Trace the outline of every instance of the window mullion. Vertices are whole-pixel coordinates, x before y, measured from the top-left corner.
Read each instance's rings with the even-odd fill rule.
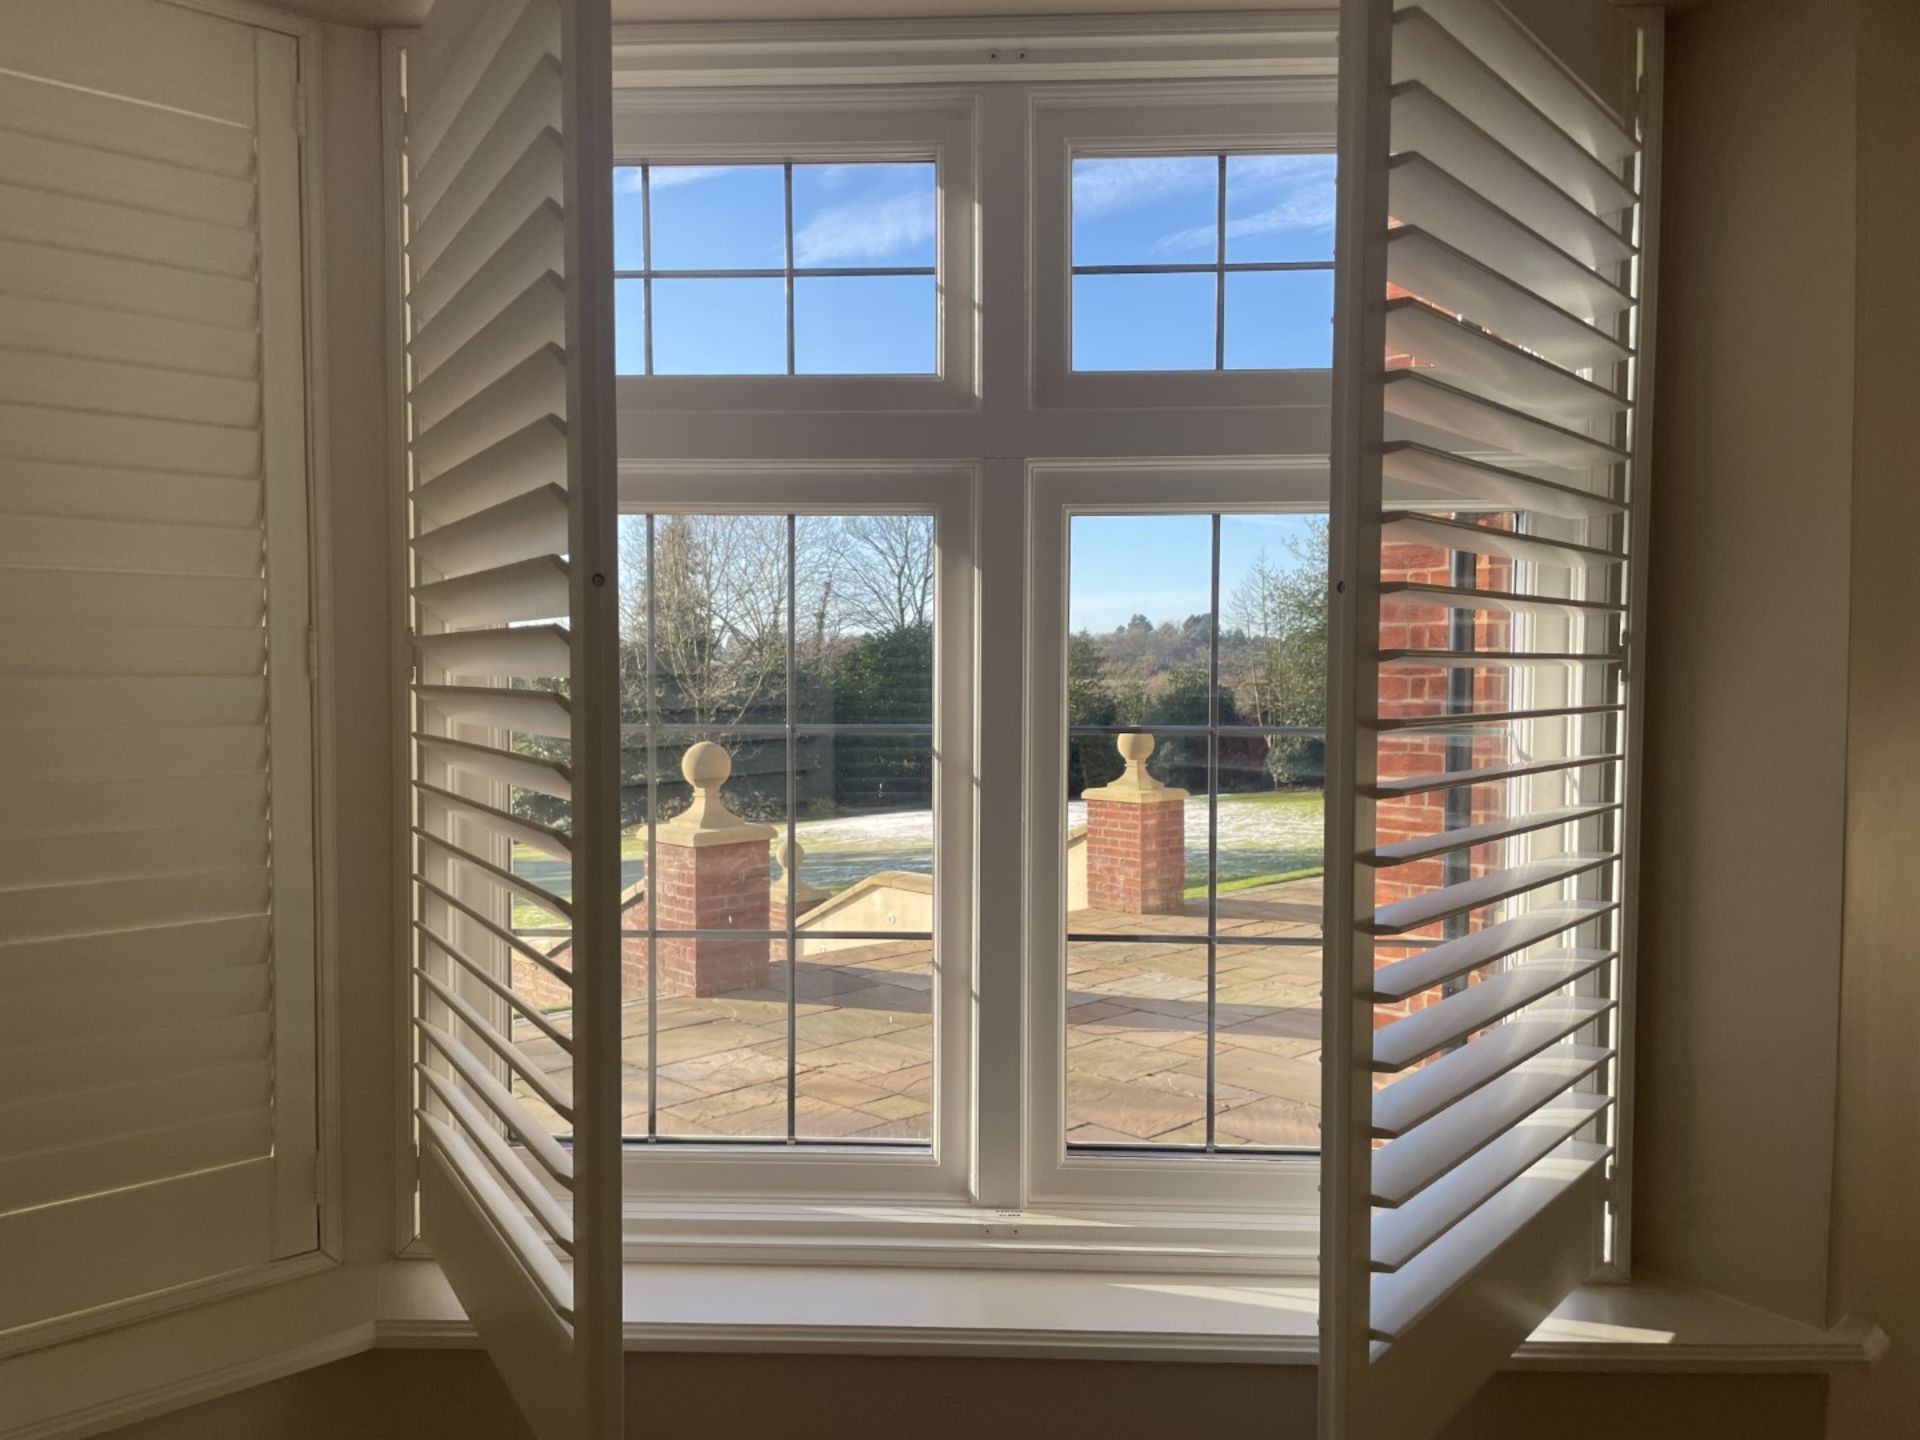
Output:
[[[793,164],[787,161],[783,166],[783,210],[784,260],[786,373],[791,376],[796,371],[795,340],[795,266],[793,220]]]
[[[1216,197],[1216,263],[1215,272],[1216,294],[1215,317],[1215,371],[1224,370],[1224,330],[1226,314],[1225,295],[1227,158],[1223,152],[1218,158]],[[1216,579],[1217,583],[1217,521],[1216,517]],[[1211,1136],[1211,1115],[1209,1121],[1209,1136]]]
[[[654,336],[655,312],[653,285],[653,260],[651,244],[651,165],[641,164],[642,233],[644,373],[651,376],[654,372]],[[650,518],[648,523],[649,557],[651,563],[652,523]]]

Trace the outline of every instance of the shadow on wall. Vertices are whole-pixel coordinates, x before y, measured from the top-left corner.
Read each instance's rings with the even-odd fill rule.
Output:
[[[1229,1439],[1312,1440],[1315,1374],[1311,1367],[1244,1364],[793,1355],[637,1354],[628,1357],[629,1435],[641,1440],[973,1440],[985,1432],[1006,1440],[1181,1440],[1199,1433]],[[479,1351],[373,1351],[114,1432],[113,1440],[533,1440],[500,1379]],[[1674,1376],[1513,1373],[1500,1376],[1443,1435],[1440,1440],[1628,1440],[1817,1440],[1822,1432],[1826,1382],[1819,1376]]]

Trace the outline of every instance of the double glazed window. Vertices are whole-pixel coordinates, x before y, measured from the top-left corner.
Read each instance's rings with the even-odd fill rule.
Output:
[[[938,211],[935,163],[646,164],[615,171],[616,370],[626,375],[930,375],[938,371]]]

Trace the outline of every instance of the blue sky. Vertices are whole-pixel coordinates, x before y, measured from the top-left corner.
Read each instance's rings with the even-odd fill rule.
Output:
[[[1181,621],[1209,610],[1211,540],[1209,515],[1078,515],[1070,521],[1069,630],[1100,632],[1122,626],[1137,612],[1156,624]],[[1228,609],[1235,588],[1262,552],[1275,569],[1292,569],[1298,564],[1287,544],[1307,537],[1315,517],[1290,515],[1223,515],[1221,529],[1221,603]]]
[[[1079,265],[1212,263],[1216,257],[1219,166],[1214,156],[1079,158],[1073,169],[1073,260]],[[932,164],[795,165],[793,195],[794,264],[802,269],[932,267],[937,255],[937,208]],[[653,166],[652,260],[657,269],[778,269],[784,264],[784,196],[781,166]],[[794,322],[795,365],[801,373],[932,373],[936,368],[936,291],[932,276],[797,279]],[[1079,369],[1194,369],[1214,366],[1215,282],[1210,274],[1074,277],[1074,361]],[[785,284],[777,278],[655,280],[654,368],[661,374],[780,374],[786,370]],[[1320,155],[1229,156],[1226,179],[1226,257],[1229,263],[1332,259],[1333,157]],[[1228,274],[1224,360],[1229,368],[1325,367],[1331,358],[1331,270]],[[644,266],[640,170],[626,166],[614,172],[616,269],[637,270]],[[616,359],[620,374],[644,369],[644,288],[639,280],[616,281]]]

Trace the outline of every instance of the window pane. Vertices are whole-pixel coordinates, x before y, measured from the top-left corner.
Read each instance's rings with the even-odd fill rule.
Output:
[[[1216,260],[1218,160],[1214,156],[1075,158],[1072,167],[1072,263],[1076,266],[1111,264],[1211,263]]]
[[[927,163],[857,163],[793,166],[794,264],[800,268],[935,266],[937,225],[935,164]]]
[[[936,279],[930,276],[799,278],[795,280],[795,369],[800,374],[936,374]]]
[[[781,279],[695,280],[656,280],[653,285],[654,313],[654,373],[664,375],[721,375],[780,374],[786,371],[785,284]]]
[[[617,167],[614,172],[614,266],[616,270],[642,270],[645,266],[642,169],[637,167]]]
[[[1231,263],[1327,260],[1333,259],[1335,159],[1331,154],[1228,156],[1226,163],[1226,259]]]
[[[841,516],[806,516],[796,519],[796,607],[803,626],[795,641],[802,676],[795,718],[802,724],[932,724],[936,539],[931,515],[866,513]]]
[[[1228,273],[1226,277],[1226,322],[1224,360],[1227,369],[1323,369],[1331,366],[1332,342],[1333,275],[1331,270]]]
[[[1211,613],[1211,524],[1208,515],[1080,515],[1072,517],[1069,543],[1070,723],[1127,726],[1204,725],[1207,717],[1207,675]],[[1119,771],[1118,755],[1090,763],[1089,782],[1098,784]],[[1183,755],[1170,778],[1186,786],[1204,756]],[[1178,747],[1158,747],[1149,767],[1158,772],[1171,763]]]
[[[1321,955],[1318,947],[1237,945],[1223,937],[1216,960],[1215,1143],[1222,1146],[1315,1147],[1319,1146],[1321,1015]],[[1304,883],[1312,886],[1317,910],[1318,880]]]
[[[1216,280],[1212,273],[1077,276],[1073,278],[1072,365],[1077,371],[1175,371],[1213,368]]]
[[[1324,514],[1077,515],[1070,523],[1067,827],[1067,1137],[1069,1144],[1207,1144],[1207,1106],[1213,1106],[1215,1147],[1316,1145],[1326,676],[1327,526]],[[1214,1086],[1207,1090],[1209,974],[1215,993]],[[1219,687],[1208,684],[1216,644]],[[1135,726],[1117,736],[1094,727]]]
[[[646,1135],[648,1028],[654,1028],[656,1134],[678,1137],[787,1139],[790,1097],[798,1139],[925,1142],[931,1135],[934,796],[932,518],[924,515],[706,515],[653,516],[624,516],[621,530],[623,845],[623,1054],[628,1134]],[[798,1037],[795,1086],[788,1088],[788,1023]],[[805,723],[788,745],[789,695]],[[658,804],[650,830],[648,769]],[[646,873],[650,840],[658,886]]]
[[[645,282],[637,279],[618,279],[614,282],[616,374],[640,375],[645,373]]]
[[[1203,1144],[1205,1140],[1207,945],[1203,941],[1160,944],[1081,942],[1067,946],[1065,1125],[1068,1144]]]
[[[780,269],[784,264],[784,178],[781,166],[654,166],[650,170],[653,264],[656,269]]]

